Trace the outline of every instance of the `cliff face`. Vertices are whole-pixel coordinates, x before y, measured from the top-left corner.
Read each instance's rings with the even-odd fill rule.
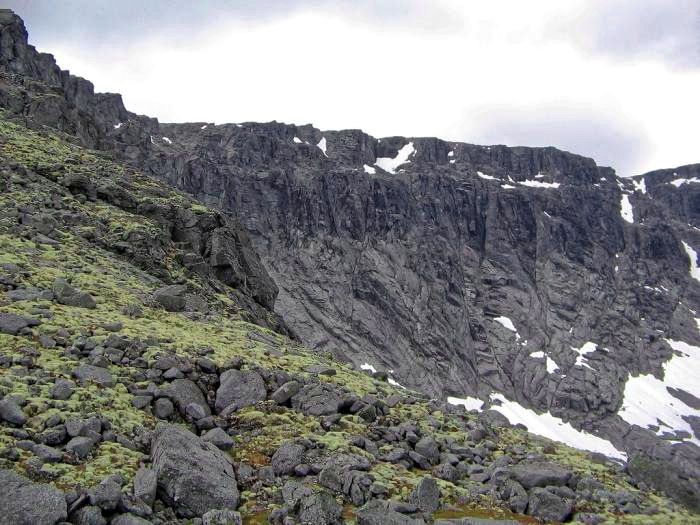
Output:
[[[690,431],[660,421],[652,431],[633,426],[619,414],[630,378],[647,375],[662,379],[677,342],[700,346],[696,314],[700,305],[700,281],[692,276],[694,249],[700,249],[700,169],[698,165],[654,172],[631,179],[621,179],[609,168],[597,167],[593,160],[550,148],[485,147],[430,138],[374,138],[358,130],[322,132],[309,125],[261,124],[166,124],[125,111],[119,96],[94,94],[91,83],[60,70],[50,55],[35,53],[18,18],[2,13],[0,106],[28,122],[64,131],[88,147],[105,150],[213,206],[236,215],[252,238],[252,245],[280,290],[274,308],[305,344],[345,360],[386,370],[398,383],[437,396],[477,396],[488,401],[497,392],[522,405],[549,412],[609,438],[617,447],[672,458],[686,476],[698,469],[698,416],[683,415]],[[258,302],[271,307],[276,289],[263,268],[254,263],[247,284]],[[689,391],[675,388],[676,399],[690,406],[699,401]],[[658,438],[664,433],[681,444]]]

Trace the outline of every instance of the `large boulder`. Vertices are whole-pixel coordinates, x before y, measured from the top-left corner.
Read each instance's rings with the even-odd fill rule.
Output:
[[[26,417],[22,409],[16,401],[8,395],[4,399],[0,400],[0,420],[16,425],[21,426],[26,422]]]
[[[188,379],[174,379],[164,390],[164,394],[174,402],[180,413],[185,418],[187,414],[185,409],[192,403],[199,405],[204,413],[205,417],[211,415],[211,411],[204,395],[196,383]]]
[[[267,393],[263,378],[256,371],[243,371],[232,369],[223,373],[220,378],[220,385],[217,391],[216,396],[215,407],[217,412],[221,412],[230,405],[234,404],[237,409],[252,405],[266,399]]]
[[[3,333],[11,335],[16,335],[25,328],[38,325],[41,321],[11,313],[0,313],[0,333]]]
[[[299,505],[298,518],[300,523],[304,525],[334,525],[344,523],[341,517],[342,513],[342,508],[331,494],[326,491],[318,491],[302,497],[299,501]]]
[[[0,470],[0,515],[2,523],[8,525],[53,525],[67,518],[67,506],[63,493],[51,486],[32,482],[28,479],[10,470]]]
[[[306,385],[296,394],[292,398],[292,407],[308,415],[317,416],[332,415],[337,413],[341,404],[341,397],[331,385],[321,383],[317,384]]]
[[[419,482],[412,492],[409,501],[422,511],[431,514],[439,508],[441,495],[439,487],[435,479],[429,476],[424,476]]]
[[[393,510],[388,502],[383,500],[372,500],[357,511],[357,521],[358,525],[425,525],[424,519],[410,517]]]
[[[213,509],[223,509],[235,510],[239,501],[239,494],[234,470],[227,456],[212,444],[206,442],[182,427],[165,423],[159,423],[154,432],[151,447],[152,468],[156,472],[160,497],[175,510],[180,517],[189,518],[198,517]]]
[[[75,288],[64,279],[59,277],[54,281],[52,290],[56,301],[61,304],[69,306],[92,309],[96,308],[96,303],[94,298],[88,293]]]
[[[182,285],[170,285],[161,288],[155,291],[153,297],[154,301],[160,305],[166,310],[170,312],[179,312],[185,309],[186,303],[186,287]]]
[[[276,475],[288,475],[293,473],[295,468],[304,461],[305,446],[291,442],[284,442],[273,455],[271,461],[272,466]]]
[[[544,488],[535,487],[530,491],[529,502],[527,512],[531,515],[546,522],[563,522],[570,516],[573,510],[573,501],[563,498]]]
[[[572,472],[552,463],[520,463],[509,468],[512,477],[528,490],[534,487],[560,486],[566,485],[571,478]]]
[[[115,385],[115,381],[112,375],[107,369],[89,364],[82,364],[72,370],[72,376],[82,382],[93,382],[104,387],[112,387]]]

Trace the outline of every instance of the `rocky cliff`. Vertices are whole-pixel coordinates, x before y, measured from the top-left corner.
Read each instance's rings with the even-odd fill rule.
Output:
[[[321,131],[310,126],[247,123],[218,125],[212,123],[166,124],[125,111],[119,95],[95,94],[90,83],[59,69],[50,55],[38,53],[28,44],[22,21],[7,11],[0,16],[0,106],[30,127],[50,126],[83,146],[102,150],[238,218],[249,234],[255,251],[279,289],[274,309],[307,346],[350,362],[386,371],[391,380],[434,396],[476,397],[498,406],[499,395],[539,412],[548,412],[605,437],[621,450],[673,464],[672,475],[689,482],[696,495],[699,462],[697,398],[685,382],[667,382],[675,358],[693,360],[700,342],[696,313],[700,305],[700,288],[695,251],[700,248],[700,190],[697,165],[624,179],[592,160],[551,148],[513,148],[448,142],[432,138],[374,138],[358,130]],[[684,409],[673,413],[676,424],[658,414],[649,421],[633,417],[636,378],[656,379]],[[271,307],[276,293],[250,246],[243,229],[235,226],[246,255],[231,282],[243,288],[262,307]],[[200,245],[194,256],[209,253]]]

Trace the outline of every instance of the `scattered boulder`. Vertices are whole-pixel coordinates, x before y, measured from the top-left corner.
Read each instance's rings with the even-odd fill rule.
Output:
[[[234,403],[237,409],[255,404],[266,399],[267,393],[263,378],[256,371],[242,371],[234,369],[230,369],[223,373],[220,378],[220,385],[216,394],[215,409],[219,413]]]
[[[51,388],[50,393],[51,398],[58,400],[67,400],[73,395],[75,388],[75,383],[70,380],[61,378],[56,380],[54,384]]]
[[[35,483],[24,477],[10,470],[2,469],[0,473],[0,486],[2,490],[0,496],[0,516],[10,525],[53,525],[58,522],[64,521],[67,517],[67,506],[63,493],[50,485]]]
[[[372,500],[357,511],[357,521],[358,525],[425,525],[424,519],[410,517],[393,510],[389,502],[382,500]]]
[[[211,510],[202,516],[202,525],[242,525],[242,517],[237,511],[227,510]]]
[[[300,523],[304,525],[317,525],[321,524],[328,525],[334,525],[344,523],[341,518],[342,512],[342,508],[331,494],[326,491],[318,491],[300,498],[299,505],[298,518]]]
[[[7,396],[0,401],[0,419],[17,426],[23,426],[27,419],[22,409],[16,401],[16,400],[9,396]]]
[[[120,514],[110,522],[110,525],[152,525],[152,522],[138,516],[128,513],[124,514]]]
[[[151,446],[152,465],[158,480],[158,490],[162,500],[174,508],[177,514],[185,519],[200,516],[212,509],[224,509],[235,510],[240,499],[234,470],[227,456],[213,445],[204,441],[180,426],[159,422],[154,433]]]
[[[39,325],[40,321],[39,320],[11,313],[0,313],[0,332],[11,335],[16,335],[25,328]]]
[[[440,450],[438,444],[432,436],[425,436],[418,441],[415,446],[415,451],[420,454],[424,457],[432,464],[436,464],[439,460],[440,454]]]
[[[550,463],[528,463],[525,462],[512,466],[509,470],[513,478],[517,481],[527,490],[535,487],[558,486],[563,486],[567,484],[573,474],[571,471],[567,470],[556,464]]]
[[[87,457],[95,443],[93,439],[88,437],[78,436],[71,439],[66,445],[66,451],[75,454],[79,459],[83,459]]]
[[[155,416],[160,419],[167,419],[171,417],[174,412],[174,408],[173,404],[169,399],[165,398],[159,398],[154,402],[153,412]]]
[[[535,487],[530,491],[529,502],[527,510],[528,514],[547,522],[553,521],[556,522],[563,522],[570,516],[573,510],[573,503],[570,499],[565,499],[544,488]]]
[[[72,376],[82,382],[90,381],[104,387],[113,387],[115,384],[115,380],[109,371],[104,368],[87,364],[82,364],[72,370]]]
[[[121,496],[121,484],[115,479],[111,477],[108,477],[90,490],[89,493],[89,498],[90,504],[98,507],[105,511],[114,511],[118,506]]]
[[[424,476],[419,482],[410,495],[409,501],[422,511],[431,514],[439,508],[441,495],[440,490],[435,479],[429,476]]]
[[[141,467],[136,473],[133,479],[133,492],[134,496],[140,499],[149,506],[152,506],[156,498],[157,486],[157,476],[155,471],[151,469]]]
[[[52,289],[56,302],[64,305],[83,308],[92,309],[96,308],[96,301],[89,293],[81,291],[70,284],[63,278],[58,277],[54,282]]]
[[[233,439],[222,429],[218,427],[215,427],[204,434],[202,437],[203,440],[211,443],[220,449],[224,450],[228,450],[232,448],[235,443]]]
[[[281,405],[287,403],[292,397],[298,393],[301,388],[301,384],[297,381],[293,380],[285,383],[281,386],[272,394],[271,393],[270,399]]]
[[[107,520],[103,517],[101,509],[96,506],[88,505],[78,509],[70,514],[69,521],[75,525],[107,525]]]
[[[271,461],[272,466],[276,475],[280,476],[293,474],[296,467],[304,462],[305,447],[303,445],[291,442],[284,442],[273,455]]]
[[[174,379],[164,390],[164,394],[172,400],[180,413],[183,417],[187,417],[187,406],[193,403],[200,407],[204,417],[211,415],[211,411],[204,395],[196,383],[188,379]]]
[[[297,394],[292,397],[292,406],[307,415],[318,416],[323,416],[337,414],[341,403],[341,398],[338,394],[333,386],[322,383],[314,385],[305,385]]]
[[[166,310],[170,312],[180,312],[184,310],[186,305],[186,287],[183,285],[169,285],[156,290],[153,296],[154,301],[159,304]]]

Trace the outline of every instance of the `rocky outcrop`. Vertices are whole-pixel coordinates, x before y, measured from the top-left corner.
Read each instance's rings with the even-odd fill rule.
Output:
[[[0,495],[0,512],[3,517],[3,522],[12,525],[53,525],[66,519],[67,515],[67,506],[62,492],[51,486],[32,482],[28,479],[9,470],[0,470],[0,484],[2,488],[2,495]]]
[[[235,474],[229,459],[215,446],[206,442],[179,426],[160,423],[156,429],[151,448],[151,458],[158,481],[158,492],[161,498],[175,508],[178,514],[185,518],[199,517],[212,509],[226,509],[235,510],[238,505],[239,494]]]

